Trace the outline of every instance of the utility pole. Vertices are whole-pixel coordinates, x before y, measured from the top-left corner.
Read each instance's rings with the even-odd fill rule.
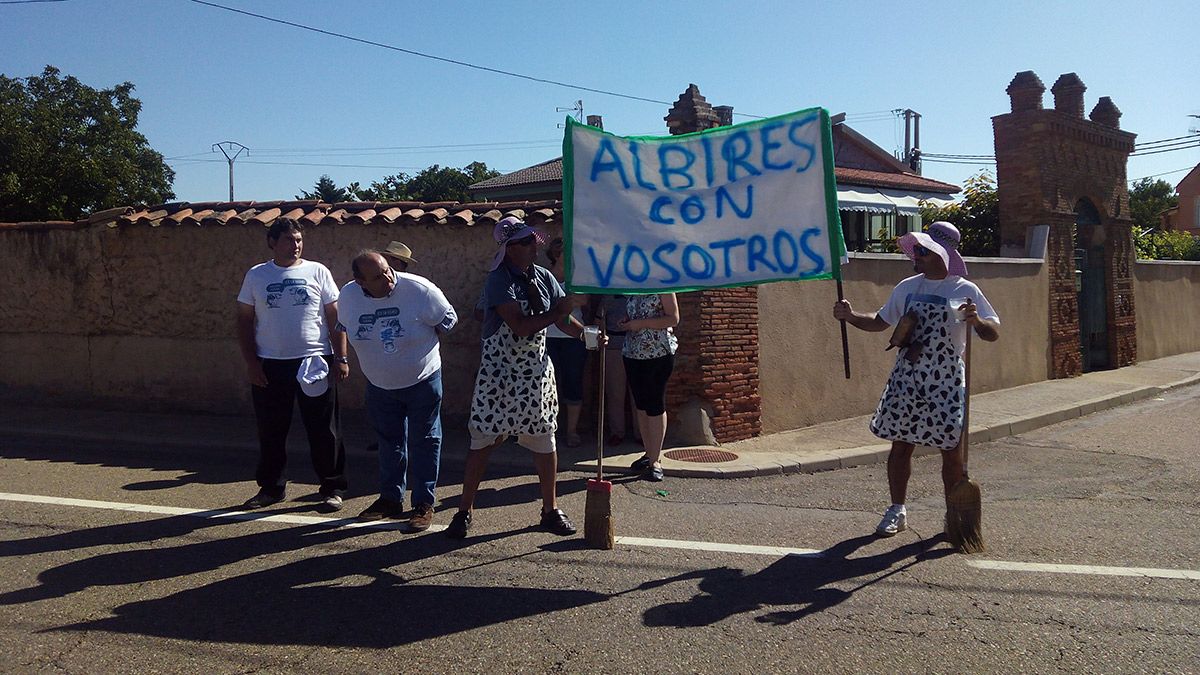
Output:
[[[905,147],[903,161],[919,176],[921,172],[920,157],[920,147],[919,126],[921,115],[910,109],[896,110],[896,114],[903,114],[905,122]]]
[[[250,149],[239,143],[231,141],[223,141],[212,145],[212,151],[215,152],[218,148],[227,159],[229,170],[229,201],[233,203],[234,197],[233,167],[235,159],[244,151],[248,157]],[[230,153],[236,145],[237,150],[231,155]]]

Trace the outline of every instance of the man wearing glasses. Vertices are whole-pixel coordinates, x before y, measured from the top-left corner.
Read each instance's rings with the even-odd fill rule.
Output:
[[[542,234],[512,215],[497,222],[493,235],[499,247],[492,261],[481,301],[483,313],[481,364],[476,380],[469,422],[471,444],[466,463],[462,495],[459,508],[446,532],[450,538],[464,538],[471,526],[474,500],[492,450],[514,435],[520,445],[532,451],[542,499],[541,527],[563,537],[576,533],[576,528],[556,503],[557,456],[554,435],[557,427],[558,405],[554,370],[546,351],[546,329],[554,323],[569,336],[582,340],[583,326],[570,316],[572,309],[583,304],[583,297],[568,296],[549,270],[534,264]]]
[[[397,519],[402,517],[408,472],[412,473],[411,492],[412,512],[406,528],[414,533],[427,530],[432,523],[442,441],[441,408],[443,394],[439,337],[457,325],[457,314],[440,289],[426,278],[392,269],[385,257],[386,252],[363,251],[352,260],[354,279],[341,290],[338,329],[346,333],[368,383],[365,397],[368,416],[377,439],[380,471],[380,497],[358,516],[363,520]],[[405,260],[411,260],[411,252],[404,246]]]
[[[892,443],[887,465],[891,502],[875,532],[878,536],[889,537],[907,529],[905,504],[913,451],[917,444],[942,450],[942,478],[947,495],[963,475],[961,440],[965,399],[965,364],[962,360],[969,326],[986,342],[998,339],[999,317],[979,288],[967,279],[967,268],[957,249],[961,235],[950,222],[934,222],[926,232],[907,233],[896,242],[913,261],[917,274],[898,283],[884,307],[873,313],[856,313],[847,300],[834,304],[833,317],[868,332],[881,332],[894,325],[898,327],[890,343],[901,349],[870,425],[872,433]]]

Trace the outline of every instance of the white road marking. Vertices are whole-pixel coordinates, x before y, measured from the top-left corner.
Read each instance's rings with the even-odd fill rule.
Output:
[[[242,521],[254,521],[300,525],[325,525],[350,528],[363,527],[386,530],[404,529],[405,524],[397,521],[361,521],[351,517],[337,518],[288,514],[274,514],[267,512],[254,512],[229,509],[199,509],[102,501],[8,493],[0,493],[0,500],[18,502],[46,504],[153,514],[188,516],[206,519],[224,519]],[[431,526],[430,531],[442,530],[445,526]]]
[[[815,549],[803,549],[768,546],[730,544],[680,540],[658,539],[636,537],[616,536],[615,543],[624,545],[718,552],[724,552],[774,556],[796,555],[801,556],[820,556],[821,552]]]
[[[1140,577],[1149,578],[1200,580],[1200,570],[1186,570],[1151,568],[1082,565],[1066,564],[1034,563],[988,560],[967,560],[967,565],[981,569],[1026,572],[1062,573],[1069,574]]]
[[[0,492],[0,501],[56,505],[162,515],[188,516],[205,519],[223,519],[301,525],[324,525],[332,527],[367,528],[386,530],[402,530],[406,524],[395,521],[362,522],[357,519],[241,511],[229,509],[200,509],[91,500]],[[1023,572],[1058,573],[1191,580],[1200,581],[1200,571],[1150,568],[1036,563],[967,559],[966,564],[977,569]],[[746,554],[778,557],[788,555],[820,557],[821,551],[812,549],[631,537],[616,537],[616,543],[629,546]],[[445,526],[433,525],[429,531],[444,531]]]

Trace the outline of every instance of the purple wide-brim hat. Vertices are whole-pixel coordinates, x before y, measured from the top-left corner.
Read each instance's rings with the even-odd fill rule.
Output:
[[[963,259],[957,250],[960,239],[958,228],[947,222],[939,221],[932,224],[927,228],[927,232],[914,232],[903,235],[897,240],[897,244],[910,259],[914,259],[913,246],[920,245],[934,252],[941,257],[948,274],[967,278],[967,269]]]
[[[939,256],[942,260],[945,268],[949,270],[950,257],[946,249],[935,241],[926,232],[913,232],[902,235],[897,241],[898,247],[911,259],[915,259],[914,247],[918,245],[922,246]]]
[[[494,271],[499,267],[505,256],[507,245],[511,242],[523,239],[531,235],[536,238],[538,245],[544,245],[547,237],[540,231],[514,216],[509,216],[498,221],[494,227],[493,235],[498,247],[488,268],[489,271]]]

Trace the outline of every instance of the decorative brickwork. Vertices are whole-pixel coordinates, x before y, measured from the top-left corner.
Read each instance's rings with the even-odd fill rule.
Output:
[[[1053,86],[1054,110],[1043,109],[1044,84],[1031,70],[1018,73],[1008,87],[1013,112],[993,117],[1000,212],[1000,238],[1004,255],[1024,255],[1026,231],[1034,225],[1049,225],[1048,260],[1050,275],[1051,378],[1069,377],[1082,373],[1086,364],[1081,350],[1079,297],[1075,280],[1076,252],[1094,246],[1103,248],[1105,303],[1109,367],[1125,366],[1136,361],[1134,298],[1130,268],[1133,254],[1125,167],[1136,135],[1119,130],[1120,112],[1110,98],[1104,96],[1091,112],[1091,120],[1083,119],[1085,84],[1073,72],[1062,75]],[[1098,232],[1091,229],[1076,228],[1081,204],[1095,207]]]
[[[756,437],[761,431],[761,401],[759,393],[758,292],[756,286],[683,293],[677,295],[680,307],[679,343],[674,372],[668,388],[668,409],[681,415],[709,416],[711,436],[721,443]],[[721,119],[732,120],[732,108],[723,109],[720,116],[700,93],[697,85],[691,84],[664,118],[672,136],[689,133],[719,126]],[[677,429],[697,429],[696,420],[678,420]],[[701,443],[703,438],[678,438],[682,442]]]

